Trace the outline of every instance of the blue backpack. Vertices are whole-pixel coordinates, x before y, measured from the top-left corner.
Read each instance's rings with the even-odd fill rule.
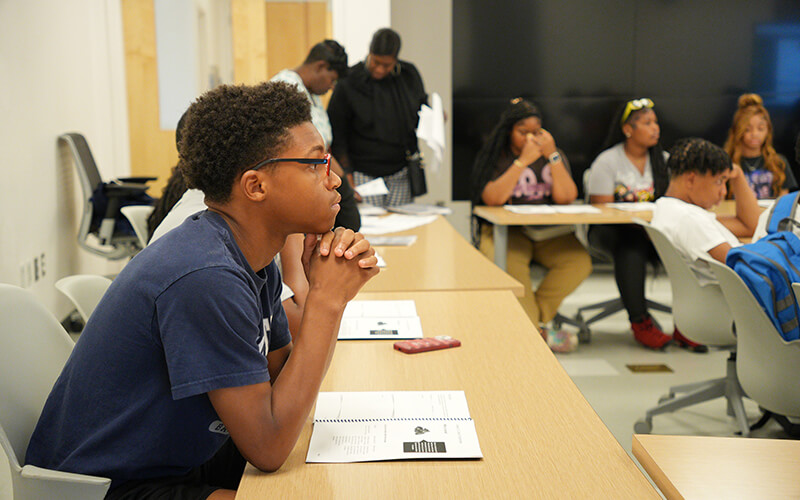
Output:
[[[778,198],[771,207],[767,218],[766,233],[771,234],[783,231],[793,231],[795,227],[800,227],[800,223],[797,218],[798,201],[800,201],[800,191],[789,193]]]
[[[782,231],[770,234],[755,242],[731,249],[727,255],[726,264],[737,272],[753,294],[782,337],[787,341],[800,339],[799,309],[792,290],[791,283],[800,281],[800,238],[792,232]]]

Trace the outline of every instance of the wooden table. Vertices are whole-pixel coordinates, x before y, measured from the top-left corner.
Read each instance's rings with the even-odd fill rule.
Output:
[[[633,223],[636,218],[648,222],[652,219],[653,211],[629,211],[616,209],[603,204],[593,204],[592,206],[600,210],[600,213],[558,214],[515,214],[500,206],[478,206],[474,208],[473,214],[493,224],[494,250],[494,262],[501,269],[506,270],[506,263],[509,226],[542,225],[610,224],[626,224]],[[712,210],[719,215],[735,215],[735,202],[731,200],[725,200]]]
[[[441,215],[432,223],[392,235],[417,235],[417,241],[409,247],[387,246],[376,246],[376,250],[387,261],[387,267],[365,285],[363,290],[368,292],[401,291],[491,290],[510,290],[520,298],[524,293],[523,285],[495,265],[463,238]]]
[[[721,499],[748,498],[768,499],[775,498],[800,498],[800,481],[797,474],[800,469],[800,442],[792,440],[716,437],[643,435],[635,434],[633,438],[632,449],[634,455],[668,499],[717,498]]]
[[[500,206],[478,206],[474,208],[473,214],[493,224],[494,263],[504,271],[506,268],[506,263],[509,226],[543,225],[605,224],[631,224],[636,218],[648,221],[652,219],[652,211],[628,211],[616,209],[602,204],[595,204],[591,206],[599,209],[601,213],[560,214],[515,214]]]
[[[561,367],[509,291],[467,291],[461,292],[361,293],[358,299],[414,299],[426,336],[446,334],[462,340],[462,347],[410,355],[393,350],[391,341],[339,341],[322,391],[418,390],[464,390],[484,457],[480,460],[374,462],[351,464],[305,464],[311,429],[310,419],[305,425],[297,445],[282,468],[273,474],[262,473],[248,464],[237,496],[238,500],[269,498],[412,498],[416,499],[463,498],[658,498],[657,492],[608,430]]]

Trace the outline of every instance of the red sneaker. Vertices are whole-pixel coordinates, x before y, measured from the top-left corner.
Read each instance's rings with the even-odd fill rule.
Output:
[[[673,338],[668,336],[655,325],[649,316],[644,320],[639,322],[631,323],[634,334],[634,338],[642,345],[651,349],[659,350],[665,347]]]
[[[673,334],[673,339],[679,347],[684,348],[692,352],[699,353],[707,353],[709,350],[707,346],[692,341],[686,337],[681,334],[677,327],[676,327]]]

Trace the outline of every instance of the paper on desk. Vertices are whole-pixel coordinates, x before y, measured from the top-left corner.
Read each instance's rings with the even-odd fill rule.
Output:
[[[627,211],[653,211],[655,206],[655,202],[616,202],[612,203],[607,203],[606,206],[620,210]]]
[[[475,429],[463,391],[385,391],[381,392],[320,392],[317,398],[313,429],[305,462],[340,463],[391,460],[425,459],[482,458],[482,454]]]
[[[377,264],[376,264],[378,268],[385,268],[386,266],[386,262],[380,254],[376,251],[375,252],[375,256],[377,260]]]
[[[367,203],[358,203],[357,207],[361,216],[375,216],[384,215],[388,213],[384,208],[375,206]]]
[[[772,199],[760,199],[756,201],[758,205],[763,208],[770,208],[776,200]]]
[[[555,205],[553,207],[557,213],[572,214],[594,214],[601,213],[601,210],[599,208],[588,205]]]
[[[513,213],[525,215],[534,214],[553,214],[557,213],[553,207],[549,205],[505,205],[504,208],[508,211]]]
[[[448,215],[452,213],[451,208],[435,205],[412,203],[394,206],[387,206],[386,211],[412,215]]]
[[[407,339],[422,338],[423,334],[420,320],[413,300],[370,300],[366,301],[352,301],[347,304],[342,319],[338,335],[338,340],[371,339]]]
[[[385,195],[389,193],[388,189],[382,177],[379,177],[372,180],[354,187],[355,190],[362,196],[376,196]]]
[[[444,113],[441,96],[437,93],[431,94],[431,106],[423,104],[420,109],[419,113],[419,120],[416,133],[418,138],[424,140],[434,153],[434,160],[426,162],[426,167],[434,173],[438,172],[439,167],[441,164],[445,147],[445,132]]]
[[[393,214],[383,217],[362,217],[360,232],[365,235],[372,235],[399,232],[432,223],[438,216],[434,215],[424,216],[418,216],[399,214]]]
[[[417,239],[417,235],[406,235],[404,236],[373,236],[367,239],[372,246],[411,246]]]

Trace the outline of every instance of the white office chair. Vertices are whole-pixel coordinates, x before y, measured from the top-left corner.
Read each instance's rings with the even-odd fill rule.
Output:
[[[673,300],[672,310],[675,324],[683,335],[698,343],[730,350],[730,355],[726,364],[726,376],[701,382],[671,387],[667,395],[661,398],[658,405],[648,410],[644,418],[634,423],[634,432],[639,433],[649,433],[652,429],[652,418],[656,415],[671,412],[696,404],[720,397],[726,397],[728,414],[734,417],[742,434],[747,436],[750,430],[742,400],[744,394],[738,380],[736,362],[736,338],[732,331],[733,316],[718,284],[701,284],[688,264],[663,232],[643,221],[637,221],[645,229],[666,269],[671,284]]]
[[[581,343],[591,343],[591,332],[590,325],[612,315],[625,310],[621,297],[615,298],[579,307],[574,318],[566,317],[558,313],[554,319],[554,328],[560,329],[562,324],[568,324],[578,328],[578,338]],[[583,224],[577,224],[575,231],[576,237],[593,259],[610,262],[614,260],[611,256],[591,246],[588,240],[589,225]],[[591,172],[590,168],[586,168],[582,176],[584,191],[584,203],[589,204],[589,192],[588,188]],[[671,307],[646,298],[647,309],[670,313]],[[586,319],[587,313],[594,310],[598,311]],[[658,321],[653,317],[654,323],[660,328]]]
[[[55,287],[71,301],[85,323],[110,285],[112,280],[104,276],[96,275],[74,275],[60,279],[55,283]]]
[[[713,272],[718,279],[726,300],[730,306],[734,319],[737,338],[737,368],[739,380],[746,394],[762,408],[770,412],[788,417],[800,417],[800,383],[796,382],[800,374],[800,340],[785,342],[745,283],[734,270],[716,261],[709,263]],[[796,295],[800,292],[800,284],[794,283],[793,288]]]
[[[147,245],[149,238],[148,232],[147,219],[154,210],[154,206],[148,205],[131,205],[120,208],[120,210],[132,225],[142,247],[143,248]]]
[[[0,445],[7,457],[11,474],[13,492],[15,500],[70,499],[102,499],[110,485],[110,479],[43,469],[30,465],[22,466],[30,438],[53,384],[60,373],[74,346],[73,342],[52,314],[40,303],[32,292],[10,285],[0,284],[0,337],[2,344],[0,348],[0,393],[2,400],[0,407]]]

